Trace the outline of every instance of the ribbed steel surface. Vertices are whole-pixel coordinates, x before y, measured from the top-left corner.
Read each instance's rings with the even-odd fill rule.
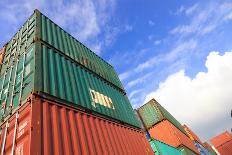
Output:
[[[194,141],[194,144],[200,153],[202,155],[211,155],[209,151],[202,145],[197,141]]]
[[[26,104],[25,104],[18,110],[16,114],[12,115],[8,120],[9,125],[1,124],[0,145],[1,154],[8,154],[12,153],[19,155],[35,155],[68,154],[82,155],[97,154],[134,154],[143,155],[154,154],[144,134],[140,130],[129,127],[94,115],[79,111],[69,107],[63,106],[54,102],[48,101],[32,95]]]
[[[0,77],[0,86],[3,86],[0,96],[2,99],[1,103],[4,104],[2,116],[5,117],[20,104],[20,100],[27,98],[30,93],[40,93],[53,97],[64,100],[68,103],[74,106],[86,108],[99,113],[135,126],[140,127],[141,126],[135,115],[131,105],[126,95],[96,75],[90,72],[80,65],[68,59],[56,50],[38,42],[31,44],[32,45],[18,57],[19,59],[15,61],[13,66],[7,69],[7,72]]]
[[[212,147],[206,142],[204,142],[203,145],[210,153],[212,155],[216,155],[216,154]]]
[[[151,100],[142,106],[137,110],[139,115],[145,126],[147,130],[149,129],[157,123],[165,119],[169,120],[173,124],[180,130],[185,134],[187,135],[187,134],[180,123],[164,108],[154,99]]]
[[[227,131],[226,131],[222,133],[217,136],[212,138],[211,140],[210,138],[210,141],[214,147],[217,147],[228,141],[232,140],[232,136],[231,133],[230,133]]]
[[[181,155],[181,152],[177,149],[160,141],[154,139],[150,141],[150,145],[151,145],[153,150],[155,154],[156,155]]]
[[[217,147],[216,146],[217,151],[221,154],[219,155],[232,155],[232,140],[231,140],[229,141],[228,141]]]
[[[196,153],[199,154],[198,150],[197,149],[194,145],[192,141],[190,139],[171,123],[167,120],[164,120],[159,123],[155,125],[151,128],[149,130],[150,136],[153,138],[163,142],[174,147],[178,147],[182,145],[186,146],[187,147]]]
[[[124,92],[124,89],[119,79],[117,74],[112,66],[105,61],[69,34],[37,10],[35,10],[34,14],[29,18],[21,28],[9,42],[6,51],[6,56],[4,60],[3,70],[1,72],[2,75],[9,65],[6,64],[12,63],[12,59],[8,62],[11,57],[17,57],[19,51],[21,50],[22,52],[30,46],[33,42],[37,41],[41,41],[50,46],[55,48],[65,55],[69,58],[79,63],[106,80],[107,81],[112,84],[119,89]]]
[[[201,143],[202,146],[202,143],[199,137],[186,125],[183,125],[183,127],[186,132],[191,140],[196,141],[199,143]]]
[[[188,148],[184,146],[182,146],[178,147],[179,151],[180,149],[181,155],[197,155],[197,154]]]

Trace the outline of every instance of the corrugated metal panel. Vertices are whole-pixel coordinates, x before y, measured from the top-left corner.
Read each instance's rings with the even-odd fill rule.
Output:
[[[1,140],[0,146],[1,154],[9,154],[12,152],[18,155],[38,155],[42,154],[46,155],[57,154],[55,155],[64,154],[86,155],[89,154],[136,154],[143,155],[154,154],[142,131],[128,127],[106,119],[79,111],[69,107],[59,105],[59,104],[42,99],[38,97],[31,96],[27,103],[18,110],[16,114],[12,115],[8,120],[9,126],[5,123],[1,125],[2,130],[0,134]]]
[[[9,42],[6,51],[6,56],[4,60],[3,70],[1,73],[2,75],[4,73],[10,58],[17,56],[16,51],[23,50],[29,46],[35,41],[42,41],[50,46],[55,48],[67,56],[67,58],[71,59],[79,63],[95,73],[109,82],[125,93],[122,84],[117,75],[113,67],[106,62],[89,49],[74,38],[69,34],[46,17],[37,10],[36,10],[34,14],[28,19],[22,27]]]
[[[199,154],[198,150],[197,149],[189,138],[184,134],[177,128],[171,123],[168,120],[164,120],[159,123],[155,125],[151,128],[150,127],[149,132],[152,138],[156,139],[174,147],[178,147],[182,145],[183,145],[189,148],[195,152]]]
[[[228,141],[217,147],[216,146],[217,151],[221,154],[219,155],[232,155],[232,140],[231,140],[229,141]]]
[[[61,28],[58,26],[48,18],[42,14],[40,14],[41,32],[41,39],[50,45],[54,46],[57,49],[61,51],[68,56],[73,59],[80,63],[86,67],[94,71],[120,88],[123,89],[123,87],[119,79],[112,66],[110,65],[85,46],[70,35]]]
[[[147,130],[151,128],[152,126],[161,121],[164,119],[166,119],[173,123],[175,126],[185,134],[187,135],[187,134],[180,123],[164,108],[154,99],[152,99],[137,110]]]
[[[189,137],[192,141],[198,141],[196,142],[201,143],[199,144],[203,146],[203,144],[198,136],[186,125],[183,125],[183,127]]]
[[[210,141],[214,147],[217,147],[228,141],[232,140],[232,135],[227,131],[224,132],[217,136],[211,139]]]
[[[197,155],[197,154],[188,148],[184,146],[180,146],[178,149],[181,151],[181,155]]]
[[[181,155],[181,152],[177,149],[160,141],[154,139],[150,141],[150,145],[151,145],[153,150],[155,154],[156,155]]]
[[[194,144],[200,153],[202,155],[211,155],[209,151],[205,148],[203,148],[205,147],[201,145],[198,141],[194,141]]]
[[[211,146],[206,142],[204,142],[203,145],[210,153],[212,155],[217,155]]]
[[[1,68],[3,61],[3,57],[4,59],[5,53],[6,45],[4,46],[3,47],[0,51],[0,71],[1,73]]]
[[[0,92],[1,102],[4,106],[2,116],[5,117],[15,108],[19,105],[21,99],[25,99],[31,92],[37,93],[41,93],[67,101],[74,106],[80,106],[122,121],[138,127],[142,127],[141,126],[134,113],[131,105],[127,97],[117,89],[97,76],[76,63],[71,61],[57,51],[48,47],[48,46],[38,43],[33,43],[26,51],[22,52],[20,56],[16,58],[14,66],[7,69],[6,73],[0,77],[0,85],[3,88]]]

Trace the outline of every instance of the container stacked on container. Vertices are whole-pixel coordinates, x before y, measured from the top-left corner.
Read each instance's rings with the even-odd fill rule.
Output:
[[[117,74],[112,66],[106,62],[37,10],[33,14],[9,42],[5,49],[5,54],[2,63],[0,78],[1,120],[2,120],[0,137],[1,155],[10,153],[23,154],[132,154],[136,153],[143,154],[153,154],[152,150],[141,129],[140,124],[136,117]]]
[[[217,155],[215,151],[209,143],[205,142],[204,141],[203,145],[210,153],[212,155]]]
[[[232,137],[231,133],[230,133],[227,131],[224,132],[217,136],[212,138],[210,141],[211,143],[214,147],[220,154],[221,155],[231,155],[232,153]]]
[[[201,155],[210,155],[210,153],[204,146],[200,139],[187,125],[183,125],[183,127],[188,136],[193,142],[196,148],[197,148]]]
[[[182,154],[199,154],[199,152],[190,139],[182,126],[168,111],[164,108],[154,99],[153,99],[148,102],[139,108],[137,110],[138,114],[142,121],[146,129],[149,133],[151,137],[152,138],[161,141],[165,143],[181,150]]]

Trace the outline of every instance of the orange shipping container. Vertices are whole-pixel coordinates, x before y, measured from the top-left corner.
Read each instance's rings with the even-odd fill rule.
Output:
[[[137,154],[142,155],[153,154],[151,147],[146,139],[145,134],[141,132],[141,130],[120,124],[111,120],[106,119],[100,116],[96,116],[73,108],[58,104],[56,102],[43,99],[37,96],[31,95],[24,105],[17,110],[16,113],[6,120],[1,126],[2,129],[0,133],[0,147],[1,155],[5,154],[28,155],[48,155],[55,154],[57,155],[62,154],[69,155],[73,154],[77,155],[98,154]]]
[[[177,148],[178,147],[182,145],[186,146],[187,147],[196,153],[199,154],[198,150],[197,149],[189,138],[179,130],[171,123],[167,120],[164,120],[157,124],[152,127],[149,131],[150,134],[152,138],[156,139],[172,146]]]
[[[202,145],[203,145],[200,139],[199,138],[188,126],[184,124],[183,127],[186,132],[191,140],[193,141],[197,141],[198,142]]]
[[[5,53],[5,47],[7,46],[4,46],[0,51],[0,65],[2,65],[3,60]]]
[[[225,132],[224,132],[221,134],[211,139],[210,141],[215,148],[216,148],[226,142],[232,140],[232,138],[231,134],[227,131]]]
[[[217,150],[220,154],[221,155],[232,155],[232,140],[231,140],[229,141],[228,141],[221,145],[216,148]]]

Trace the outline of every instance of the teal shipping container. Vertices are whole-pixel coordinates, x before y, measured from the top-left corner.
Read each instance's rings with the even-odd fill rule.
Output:
[[[155,155],[181,155],[181,152],[177,149],[160,141],[153,139],[154,140],[150,140],[150,144],[153,150]]]
[[[35,93],[45,97],[67,103],[71,106],[84,109],[86,111],[93,112],[131,125],[140,128],[142,127],[135,115],[132,107],[126,95],[121,90],[121,89],[104,78],[84,65],[80,63],[70,56],[56,48],[34,37],[40,31],[35,28],[42,23],[36,18],[41,18],[42,14],[37,11],[34,13],[9,43],[6,48],[6,53],[4,59],[4,63],[2,67],[0,79],[0,88],[1,117],[2,119],[6,117],[19,107],[22,101],[26,99],[31,93]],[[118,79],[117,74],[111,69],[110,71],[114,72],[112,79]],[[103,66],[109,66],[104,61],[99,59]],[[81,51],[84,53],[93,53],[89,51]],[[72,51],[76,54],[82,52],[78,51]],[[64,46],[70,45],[67,41]],[[68,36],[66,38],[68,41]]]
[[[69,34],[57,25],[44,15],[37,10],[35,10],[33,14],[25,23],[21,28],[9,42],[9,46],[7,46],[5,56],[3,62],[3,67],[0,74],[3,74],[7,68],[7,62],[13,60],[11,58],[18,49],[22,49],[29,46],[32,43],[36,41],[40,41],[49,46],[50,47],[54,48],[68,58],[79,63],[87,69],[91,71],[107,81],[121,91],[125,93],[122,85],[119,79],[117,74],[112,66],[102,59],[84,45]]]
[[[197,154],[188,148],[184,146],[180,146],[178,149],[180,150],[181,154],[182,155],[199,155]]]
[[[148,130],[153,126],[163,120],[166,119],[169,121],[181,131],[185,134],[187,135],[187,134],[180,123],[164,108],[154,99],[151,100],[139,108],[137,110],[140,117],[146,129]]]

